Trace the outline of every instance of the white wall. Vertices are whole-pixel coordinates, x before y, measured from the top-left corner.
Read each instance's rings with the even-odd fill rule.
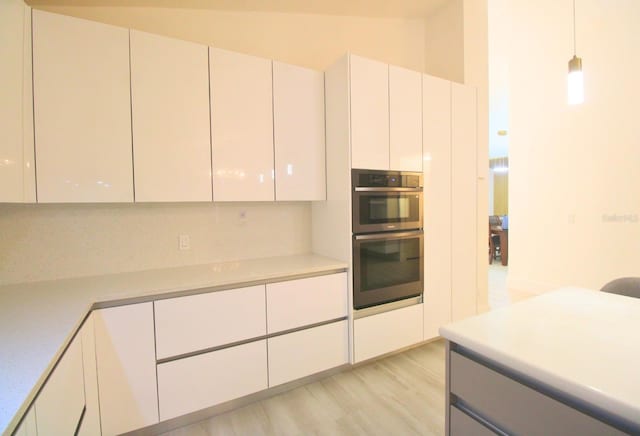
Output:
[[[510,223],[509,288],[538,293],[561,285],[575,285],[598,288],[615,277],[640,274],[640,134],[636,104],[640,99],[640,57],[634,55],[640,45],[640,3],[636,0],[581,0],[577,2],[577,54],[583,58],[585,85],[585,103],[578,106],[567,106],[566,90],[567,62],[573,54],[572,37],[572,1],[543,0],[535,2],[525,0],[491,1],[491,7],[505,8],[510,24],[502,36],[510,42],[507,49],[509,77],[510,139]]]
[[[296,254],[310,252],[310,203],[302,203],[168,204],[0,205],[0,284],[119,272],[230,260]],[[178,251],[179,234],[189,234],[191,250]],[[245,212],[245,219],[241,219],[240,212]]]
[[[36,6],[45,10],[188,40],[211,45],[226,49],[274,59],[323,71],[348,51],[364,56],[420,71],[424,71],[425,24],[422,18],[410,19],[267,12],[228,11],[150,7],[110,7]]]
[[[450,0],[443,5],[426,19],[425,40],[425,73],[464,84],[464,60],[464,19],[463,8],[464,0]],[[478,3],[486,3],[483,1]]]

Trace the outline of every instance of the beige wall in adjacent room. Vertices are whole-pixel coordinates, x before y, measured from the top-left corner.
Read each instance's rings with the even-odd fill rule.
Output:
[[[49,11],[136,29],[215,46],[226,49],[274,59],[319,70],[323,70],[348,51],[356,54],[424,72],[425,23],[422,18],[410,19],[363,17],[267,12],[241,12],[194,9],[134,7],[113,7],[37,6]]]
[[[636,105],[640,98],[640,58],[628,54],[636,53],[640,44],[640,3],[636,0],[582,0],[576,3],[576,25],[577,53],[583,59],[585,103],[573,107],[567,104],[567,63],[573,54],[572,3],[553,0],[491,0],[492,4],[506,9],[511,25],[504,29],[504,38],[508,38],[509,104],[510,113],[509,174],[509,288],[532,292],[543,292],[560,286],[573,285],[597,289],[615,277],[640,275],[640,134]]]

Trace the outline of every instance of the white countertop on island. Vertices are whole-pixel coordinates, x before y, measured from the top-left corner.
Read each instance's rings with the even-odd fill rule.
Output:
[[[582,401],[640,427],[640,299],[577,288],[564,288],[510,306],[444,326],[439,333],[448,340],[518,373]]]
[[[91,309],[187,294],[195,290],[238,287],[262,282],[275,281],[347,269],[347,263],[324,257],[310,254],[304,255],[244,260],[115,274],[0,286],[0,431],[4,434],[16,424],[14,417],[23,411],[35,395],[56,361],[72,338]]]

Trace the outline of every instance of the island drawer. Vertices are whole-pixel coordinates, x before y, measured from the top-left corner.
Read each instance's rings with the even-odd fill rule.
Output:
[[[157,359],[159,360],[261,337],[266,334],[266,316],[265,285],[249,287],[167,299],[154,302]]]
[[[473,418],[454,406],[450,406],[450,435],[457,435],[492,436],[497,434],[477,421]]]
[[[550,434],[611,435],[621,435],[626,434],[613,427],[536,390],[527,386],[512,378],[454,351],[450,351],[450,393],[455,395],[453,404],[462,409],[469,409],[486,421],[508,434],[546,435]]]

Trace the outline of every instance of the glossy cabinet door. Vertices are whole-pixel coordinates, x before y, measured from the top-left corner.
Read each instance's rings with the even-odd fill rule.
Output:
[[[80,427],[78,433],[79,436],[93,436],[102,434],[101,433],[97,371],[95,342],[94,323],[94,315],[90,314],[83,324],[79,334],[82,344],[82,352],[84,376],[85,400],[86,410]]]
[[[70,435],[76,433],[85,405],[82,345],[80,336],[76,336],[60,359],[35,400],[35,410],[38,434],[43,435]]]
[[[33,139],[33,110],[31,56],[31,8],[26,6],[22,0],[7,0],[0,2],[0,57],[3,61],[0,70],[0,130],[2,137],[0,144],[0,202],[35,202],[35,173]]]
[[[356,363],[388,353],[396,351],[408,346],[421,342],[423,338],[423,304],[414,305],[354,320],[354,358]]]
[[[154,302],[157,359],[163,359],[264,336],[266,331],[265,285],[248,287],[161,300]]]
[[[273,61],[273,95],[276,201],[321,200],[326,199],[325,154],[324,74],[320,72],[275,61]]]
[[[268,353],[269,387],[274,386],[346,364],[349,360],[348,345],[348,329],[347,320],[337,322],[274,337],[268,339]]]
[[[266,339],[164,363],[158,365],[158,377],[160,412],[161,419],[165,420],[202,409],[256,392],[267,388],[267,352]]]
[[[390,170],[411,171],[421,172],[423,170],[422,159],[422,74],[418,72],[391,65],[389,65],[389,124],[390,146]]]
[[[135,181],[135,202],[153,202],[212,201],[208,53],[207,46],[137,31],[131,29],[131,79],[133,146]]]
[[[340,273],[328,275],[268,284],[266,285],[267,305],[267,333],[274,333],[348,316],[348,304],[347,273]]]
[[[477,314],[477,286],[476,282],[477,260],[477,210],[477,175],[476,100],[476,89],[473,87],[452,83],[452,142],[451,146],[452,152],[452,193],[451,223],[452,227],[452,322]]]
[[[213,201],[274,201],[274,166],[272,88],[272,64],[271,60],[210,47],[211,130],[212,140]]]
[[[451,219],[451,82],[440,78],[423,75],[423,123],[424,173],[424,197],[429,200],[424,202],[424,278],[424,339],[428,340],[439,336],[438,329],[443,325],[451,321],[451,234],[452,230]]]
[[[351,152],[351,168],[389,170],[389,157],[389,68],[387,64],[353,55],[350,55],[350,88]]]
[[[124,433],[142,427],[158,423],[158,407],[155,349],[152,302],[103,309],[94,311],[94,322],[100,410],[103,434],[108,435]]]
[[[133,194],[129,53],[129,35],[127,29],[41,11],[33,10],[33,66],[34,112],[38,202],[133,202]]]

